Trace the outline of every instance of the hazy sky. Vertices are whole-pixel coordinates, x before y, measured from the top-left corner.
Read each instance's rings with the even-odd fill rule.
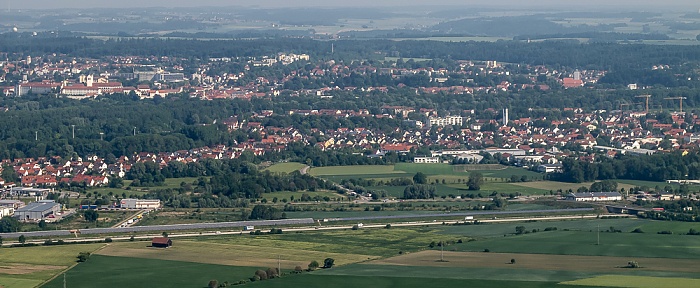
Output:
[[[123,0],[115,1],[95,0],[91,1],[83,0],[0,0],[6,6],[9,1],[12,9],[42,9],[65,8],[95,8],[118,7],[182,7],[205,6],[249,6],[272,7],[298,7],[313,6],[320,7],[343,6],[392,6],[396,5],[407,6],[428,5],[432,6],[441,5],[454,5],[467,6],[471,5],[515,7],[555,7],[565,9],[569,7],[580,9],[588,7],[592,10],[599,10],[604,7],[614,6],[619,7],[629,7],[633,10],[642,10],[646,7],[663,7],[676,10],[683,7],[695,11],[700,8],[700,1],[694,0],[585,0],[578,1],[568,0],[434,0],[430,1],[408,0]]]

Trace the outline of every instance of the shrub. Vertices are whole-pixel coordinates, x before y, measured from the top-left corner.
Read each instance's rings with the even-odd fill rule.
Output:
[[[269,276],[266,271],[262,270],[257,270],[254,277],[256,277],[260,280],[264,280],[268,279],[268,275]]]
[[[301,266],[296,266],[294,269],[294,273],[298,273],[296,274],[302,273],[303,270]]]
[[[90,252],[80,252],[77,257],[78,258],[78,262],[85,262],[89,259],[90,255]]]
[[[657,232],[657,234],[664,234],[668,235],[673,234],[673,232],[668,230],[665,230]]]
[[[315,260],[313,261],[311,261],[308,265],[308,270],[311,271],[315,270],[316,269],[320,266],[318,262]]]
[[[216,280],[210,280],[207,286],[207,287],[212,288],[217,288],[218,286],[218,281]]]
[[[637,228],[635,229],[630,233],[644,233],[642,229],[641,228]]]
[[[332,268],[334,264],[334,259],[332,258],[327,258],[324,260],[324,264],[323,268]]]

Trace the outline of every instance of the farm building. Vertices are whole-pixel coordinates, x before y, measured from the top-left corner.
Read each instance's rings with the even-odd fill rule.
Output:
[[[36,202],[33,202],[23,207],[16,210],[14,215],[18,220],[23,221],[39,221],[44,219],[48,216],[57,214],[61,209],[61,204],[57,203],[52,200],[41,200]]]
[[[156,209],[160,208],[160,200],[154,199],[122,199],[120,203],[121,208],[132,209]]]
[[[618,192],[586,192],[582,193],[572,193],[566,196],[566,200],[579,202],[584,201],[590,202],[607,201],[618,201],[622,200],[622,195]]]
[[[163,248],[167,248],[171,246],[172,246],[172,240],[167,237],[157,237],[152,239],[152,247]]]

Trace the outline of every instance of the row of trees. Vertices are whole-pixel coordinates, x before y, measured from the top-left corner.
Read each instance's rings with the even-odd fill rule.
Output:
[[[700,155],[697,151],[686,153],[680,151],[671,153],[659,153],[652,155],[623,155],[619,154],[614,158],[601,157],[600,161],[592,163],[571,158],[567,158],[562,162],[564,172],[553,175],[553,179],[574,183],[589,182],[598,180],[625,179],[655,181],[659,182],[674,179],[700,179]]]

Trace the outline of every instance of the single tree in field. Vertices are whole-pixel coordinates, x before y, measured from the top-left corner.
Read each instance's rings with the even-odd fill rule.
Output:
[[[18,239],[19,243],[24,244],[25,244],[26,240],[26,237],[24,235],[20,235]]]
[[[514,258],[510,260],[511,265],[512,264],[515,264],[516,262],[516,261]]]
[[[220,285],[218,285],[218,281],[216,280],[210,280],[207,287],[212,288],[216,288]]]
[[[427,176],[423,173],[422,172],[418,172],[413,176],[413,180],[415,184],[426,184],[427,180]]]
[[[334,259],[332,258],[327,258],[324,260],[324,264],[323,268],[332,268],[334,264]]]
[[[481,188],[481,184],[482,186],[484,181],[482,173],[477,172],[471,172],[467,184],[469,190],[480,190]]]

